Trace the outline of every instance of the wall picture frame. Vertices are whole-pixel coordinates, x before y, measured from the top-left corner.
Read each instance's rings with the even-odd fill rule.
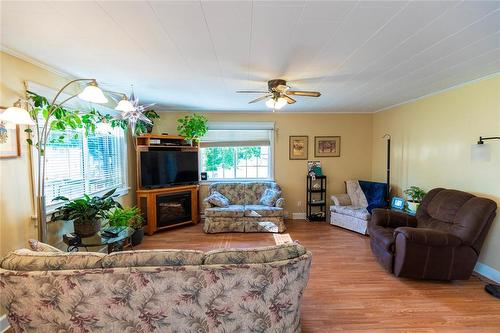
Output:
[[[308,136],[290,136],[289,139],[289,160],[307,160],[308,158]]]
[[[20,130],[19,125],[17,125],[2,121],[0,121],[0,158],[14,158],[19,157],[21,153],[20,144],[19,137],[20,139]],[[4,107],[0,107],[0,109],[5,109]]]
[[[341,147],[341,136],[315,136],[314,139],[315,150],[314,157],[340,157]]]

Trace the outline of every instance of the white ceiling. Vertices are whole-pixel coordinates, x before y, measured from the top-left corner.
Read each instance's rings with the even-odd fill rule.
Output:
[[[77,77],[96,77],[107,89],[128,92],[131,83],[143,102],[154,102],[173,110],[268,111],[263,102],[249,105],[248,101],[259,96],[236,94],[235,90],[266,89],[266,80],[274,78],[286,78],[293,89],[318,90],[323,94],[320,98],[297,97],[298,103],[286,106],[284,112],[371,112],[500,71],[500,1],[461,2],[457,1],[414,2],[368,1],[353,2],[315,1],[105,1],[59,2],[55,1],[9,2],[2,1],[1,42],[3,50],[30,58]]]

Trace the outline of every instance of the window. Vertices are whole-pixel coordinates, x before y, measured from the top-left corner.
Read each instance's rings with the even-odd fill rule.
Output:
[[[274,133],[273,128],[273,124],[265,123],[211,123],[207,134],[201,139],[201,171],[207,173],[208,180],[235,179],[271,179],[273,175],[272,168],[273,137]]]
[[[56,132],[51,133],[50,142],[47,146],[46,159],[45,191],[47,207],[50,211],[50,205],[54,206],[53,198],[61,195],[73,199],[81,197],[85,194],[94,195],[116,188],[120,190],[127,188],[127,178],[126,167],[127,163],[126,152],[126,140],[122,129],[113,129],[98,126],[94,134],[90,134],[86,137],[83,130],[71,130],[67,131],[63,142],[59,142],[58,138],[60,134]]]

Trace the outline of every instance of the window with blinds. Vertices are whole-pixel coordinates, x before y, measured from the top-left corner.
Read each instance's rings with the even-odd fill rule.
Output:
[[[207,173],[208,180],[239,179],[273,179],[273,163],[274,123],[208,123],[208,133],[201,140],[200,146],[201,156],[201,171]]]
[[[112,129],[107,126],[97,127],[95,133],[85,136],[83,130],[67,130],[63,143],[58,141],[60,133],[52,132],[46,152],[46,167],[45,184],[46,204],[48,210],[57,203],[53,202],[53,198],[61,195],[73,199],[81,197],[85,194],[92,195],[100,194],[115,188],[119,190],[126,189],[127,185],[126,167],[127,163],[126,152],[126,140],[122,129]]]

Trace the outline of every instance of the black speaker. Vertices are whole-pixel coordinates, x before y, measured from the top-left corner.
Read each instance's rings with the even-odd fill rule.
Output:
[[[207,174],[207,172],[201,172],[201,180],[207,180],[208,179]]]

